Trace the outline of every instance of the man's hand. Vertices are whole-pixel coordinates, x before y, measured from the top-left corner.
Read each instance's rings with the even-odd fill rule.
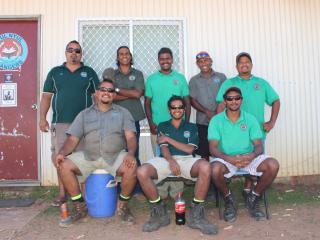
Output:
[[[160,136],[157,137],[157,142],[159,145],[164,143],[168,143],[168,138],[170,137],[168,137],[164,134],[161,132],[160,131]]]
[[[210,121],[213,116],[214,116],[214,112],[210,110],[206,110],[205,113],[206,116],[209,121]]]
[[[125,156],[123,161],[126,167],[131,168],[132,168],[136,167],[136,159],[133,155],[128,153],[129,154],[125,154],[127,155]]]
[[[157,125],[153,123],[151,123],[150,126],[150,130],[151,134],[156,135],[157,133]]]
[[[40,130],[43,132],[48,132],[49,130],[49,124],[47,120],[45,118],[44,120],[40,120],[39,125]]]
[[[65,156],[61,154],[57,154],[55,157],[54,164],[57,169],[60,169],[60,164],[65,160]]]
[[[275,124],[273,121],[267,121],[269,122],[265,122],[263,125],[265,132],[268,132],[272,130]]]
[[[167,161],[169,162],[169,166],[171,171],[173,175],[178,176],[181,174],[180,167],[176,161],[174,160],[169,160],[171,161]]]

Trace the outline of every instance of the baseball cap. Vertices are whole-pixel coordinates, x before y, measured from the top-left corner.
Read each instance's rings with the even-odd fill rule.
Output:
[[[204,51],[199,52],[196,56],[196,60],[203,58],[211,58],[208,52]]]
[[[245,56],[246,57],[250,60],[251,64],[252,63],[252,59],[249,53],[245,52],[243,52],[239,53],[236,57],[236,63],[238,64],[239,61],[241,57]]]

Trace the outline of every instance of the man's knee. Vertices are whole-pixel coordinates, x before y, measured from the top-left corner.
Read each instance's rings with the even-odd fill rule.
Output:
[[[143,179],[150,178],[152,174],[152,166],[149,164],[145,164],[141,166],[137,169],[137,175],[138,179]]]
[[[223,164],[219,162],[213,162],[215,163],[211,163],[211,173],[213,178],[215,179],[223,175],[224,173],[225,168]]]
[[[211,166],[209,162],[205,160],[200,160],[199,165],[199,177],[200,175],[204,176],[209,177],[211,176]]]
[[[263,163],[261,167],[262,168],[261,171],[264,172],[277,173],[279,169],[279,163],[276,159],[272,158],[267,158]]]

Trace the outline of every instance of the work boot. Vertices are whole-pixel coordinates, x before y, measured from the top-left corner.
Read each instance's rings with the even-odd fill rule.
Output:
[[[142,232],[150,232],[158,230],[159,228],[170,224],[170,219],[166,209],[163,202],[159,202],[161,203],[155,203],[151,204],[150,209],[150,218],[143,226]]]
[[[248,195],[250,191],[243,190],[242,192],[243,200],[244,198],[245,207],[248,208],[247,205],[247,201]]]
[[[199,229],[203,234],[207,234],[209,235],[218,233],[218,229],[216,225],[210,223],[206,218],[204,211],[204,206],[202,203],[196,204],[192,203],[189,215],[187,219],[187,223],[189,227],[195,229]]]
[[[117,211],[117,215],[119,216],[122,221],[130,222],[134,222],[134,218],[130,210],[127,205],[128,204],[123,204],[123,205],[118,207]]]
[[[258,221],[267,219],[264,213],[260,208],[260,206],[261,196],[257,196],[251,192],[248,195],[247,200],[247,204],[250,215]]]
[[[84,201],[82,202],[73,202],[74,207],[72,212],[69,217],[65,218],[67,219],[63,219],[59,222],[59,226],[62,227],[68,227],[75,222],[81,219],[82,218],[86,217],[87,213],[88,212],[86,203]]]
[[[226,196],[224,200],[225,200],[224,221],[225,220],[227,222],[234,222],[236,220],[237,208],[236,203],[232,195],[233,194],[230,194]]]

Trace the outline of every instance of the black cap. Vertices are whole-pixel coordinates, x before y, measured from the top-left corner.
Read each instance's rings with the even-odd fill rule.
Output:
[[[237,87],[231,87],[227,89],[224,94],[223,97],[225,99],[228,93],[232,91],[237,92],[242,98],[242,93],[240,89]]]
[[[245,56],[246,57],[250,60],[251,64],[252,63],[252,59],[249,53],[245,52],[243,52],[239,53],[236,57],[236,63],[237,65],[241,57]]]

